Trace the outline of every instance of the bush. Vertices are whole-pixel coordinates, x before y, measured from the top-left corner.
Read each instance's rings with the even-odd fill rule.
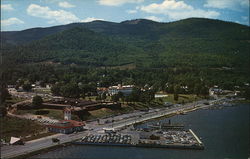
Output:
[[[160,138],[160,137],[152,134],[150,137],[151,140],[159,140]]]
[[[43,102],[43,100],[41,96],[35,96],[34,98],[33,96],[32,104],[35,106],[41,106]]]
[[[32,87],[30,83],[26,83],[22,86],[23,90],[28,91],[29,91],[33,88]]]
[[[47,110],[39,110],[34,113],[37,115],[42,115],[49,114],[49,111]]]

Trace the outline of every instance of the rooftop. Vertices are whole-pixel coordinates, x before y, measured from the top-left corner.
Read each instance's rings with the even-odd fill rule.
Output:
[[[85,123],[83,122],[81,122],[73,120],[62,120],[54,124],[48,125],[48,127],[59,128],[65,129],[66,128],[71,128],[76,127],[85,126]]]

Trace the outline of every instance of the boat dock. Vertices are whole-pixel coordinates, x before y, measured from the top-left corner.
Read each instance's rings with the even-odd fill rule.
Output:
[[[125,135],[123,132],[119,132],[95,134],[91,134],[84,137],[79,141],[75,142],[73,142],[74,144],[83,145],[107,146],[115,146],[138,147],[161,148],[189,149],[192,149],[203,150],[204,148],[203,144],[191,129],[187,130],[169,130],[167,131],[157,130],[149,132],[139,131],[133,131],[127,132]]]
[[[193,131],[190,129],[189,128],[190,133],[194,136],[198,143],[202,145],[203,144]]]

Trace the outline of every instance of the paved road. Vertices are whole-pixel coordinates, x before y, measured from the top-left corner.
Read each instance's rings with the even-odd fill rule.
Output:
[[[35,140],[31,141],[25,143],[25,145],[15,145],[5,146],[1,147],[1,158],[9,158],[24,154],[26,154],[30,152],[39,150],[50,147],[56,145],[56,143],[52,143],[52,138],[55,137],[59,139],[60,139],[60,144],[65,143],[79,139],[86,135],[90,133],[95,133],[101,130],[103,130],[103,128],[120,128],[124,126],[129,125],[147,120],[170,114],[175,113],[179,111],[183,111],[188,109],[195,108],[204,106],[204,101],[201,101],[193,103],[184,105],[170,108],[155,109],[148,112],[144,112],[142,111],[136,112],[137,116],[132,117],[128,118],[124,118],[124,114],[117,117],[114,123],[110,123],[101,125],[98,125],[95,121],[87,123],[87,125],[91,130],[87,131],[70,134],[69,135],[63,134],[58,134]]]
[[[64,134],[58,134],[46,137],[46,138],[39,139],[31,141],[25,143],[25,145],[15,145],[5,146],[1,147],[1,158],[9,158],[14,157],[20,155],[27,154],[31,152],[47,148],[53,146],[57,145],[59,143],[54,143],[52,142],[52,138],[57,138],[60,140],[60,144],[61,144],[73,141],[79,139],[83,136],[87,135],[89,133],[85,131],[86,132],[79,132],[76,134],[72,134],[68,135]]]
[[[137,116],[123,120],[118,121],[113,123],[107,124],[106,123],[107,128],[113,128],[115,129],[120,128],[125,126],[130,125],[152,119],[157,118],[175,113],[182,111],[189,110],[187,109],[192,109],[203,106],[205,104],[190,104],[179,107],[177,106],[178,107],[169,108],[157,109],[154,111],[147,113],[138,113],[138,116]]]

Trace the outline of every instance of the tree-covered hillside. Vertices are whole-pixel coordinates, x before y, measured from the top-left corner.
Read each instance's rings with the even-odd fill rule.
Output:
[[[142,19],[126,21],[119,23],[96,21],[88,23],[77,23],[66,25],[47,28],[39,28],[16,32],[7,32],[2,33],[2,56],[3,62],[1,66],[5,80],[15,81],[20,76],[30,79],[31,81],[40,80],[53,83],[64,78],[65,72],[60,69],[69,70],[67,73],[72,75],[73,80],[79,82],[83,81],[101,83],[105,86],[121,82],[132,83],[139,85],[150,84],[162,89],[167,82],[183,85],[189,85],[194,88],[193,82],[200,85],[205,85],[209,86],[213,84],[220,83],[231,87],[234,85],[243,85],[244,82],[250,82],[249,75],[250,62],[249,27],[234,23],[208,19],[196,18],[191,18],[183,20],[169,23],[160,23]],[[102,78],[104,68],[119,71],[116,73]],[[81,76],[81,69],[88,69],[86,78]],[[117,70],[121,69],[132,69],[129,72]],[[67,82],[71,81],[67,77]]]
[[[53,62],[60,62],[63,64],[72,64],[72,63],[81,65],[102,66],[105,64],[119,65],[121,63],[128,62],[118,56],[129,56],[128,52],[129,53],[135,52],[139,54],[142,51],[138,48],[128,45],[120,40],[115,39],[115,38],[96,33],[84,28],[76,27],[71,29],[60,32],[56,34],[48,36],[40,40],[35,41],[30,43],[30,44],[6,48],[4,53],[5,61],[11,61],[15,63],[20,63],[41,62],[49,60]]]
[[[81,65],[106,66],[122,65],[128,63],[133,63],[138,67],[151,67],[156,68],[182,66],[219,67],[247,67],[249,63],[249,27],[233,23],[207,19],[193,18],[170,23],[159,23],[141,19],[116,23],[97,21],[89,23],[70,24],[67,26],[60,26],[48,29],[48,34],[52,34],[52,29],[58,33],[56,33],[31,42],[31,43],[6,48],[4,52],[4,57],[6,62],[13,61],[18,63],[37,62],[51,60],[55,62],[60,62],[64,64],[69,64],[73,63]],[[35,29],[36,34],[34,36],[38,35],[39,29]],[[64,28],[71,28],[60,32]],[[44,27],[41,34],[45,35],[44,31]],[[21,35],[26,31],[24,31],[19,33]],[[37,39],[33,37],[30,39]]]

